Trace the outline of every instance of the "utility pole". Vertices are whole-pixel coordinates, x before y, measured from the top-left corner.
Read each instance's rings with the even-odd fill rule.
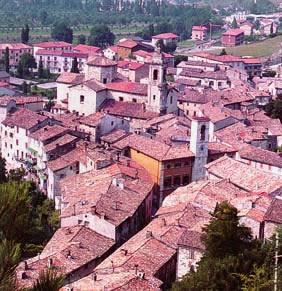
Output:
[[[274,291],[275,291],[279,290],[277,289],[278,281],[278,258],[282,257],[282,255],[280,255],[278,254],[279,240],[279,236],[278,231],[276,231],[275,240],[275,252],[274,261],[275,259],[274,266]]]

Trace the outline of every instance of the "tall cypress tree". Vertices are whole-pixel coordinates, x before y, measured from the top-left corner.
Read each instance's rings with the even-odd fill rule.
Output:
[[[74,73],[79,73],[79,71],[77,57],[74,57],[72,64],[71,72]]]
[[[42,60],[39,61],[38,70],[38,76],[39,78],[43,78],[44,76],[44,71],[43,64]]]
[[[5,55],[4,59],[5,69],[8,74],[10,70],[10,62],[9,49],[7,46],[5,50]]]

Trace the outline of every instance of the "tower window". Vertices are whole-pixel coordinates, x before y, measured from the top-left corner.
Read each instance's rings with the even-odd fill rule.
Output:
[[[153,95],[153,100],[156,100],[156,95]]]
[[[84,103],[84,96],[82,94],[80,97],[80,103]]]
[[[153,73],[153,80],[158,80],[158,70],[154,70]]]
[[[201,141],[204,141],[205,140],[205,136],[206,126],[204,125],[201,126],[200,134],[201,138],[200,136]]]

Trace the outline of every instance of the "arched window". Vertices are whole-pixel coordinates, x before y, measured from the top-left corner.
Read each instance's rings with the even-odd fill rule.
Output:
[[[155,69],[153,72],[153,80],[158,80],[158,70]]]
[[[200,132],[201,136],[200,138],[202,142],[203,141],[205,140],[205,135],[206,127],[207,126],[203,125],[202,124]]]
[[[210,81],[209,84],[210,88],[211,87],[214,85],[214,81]]]

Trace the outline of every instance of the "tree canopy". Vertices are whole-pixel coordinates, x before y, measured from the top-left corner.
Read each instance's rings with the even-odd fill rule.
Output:
[[[95,26],[91,29],[89,38],[88,39],[88,44],[91,45],[100,47],[104,48],[107,46],[112,45],[114,44],[115,36],[110,30],[108,26],[104,25],[99,25]]]
[[[57,41],[64,41],[70,43],[74,42],[73,41],[73,30],[64,22],[58,22],[54,24],[52,28],[51,35],[52,38]]]
[[[203,230],[202,240],[205,247],[205,251],[203,256],[199,263],[196,271],[192,271],[185,276],[182,280],[174,284],[172,290],[175,291],[196,291],[209,290],[213,291],[238,290],[255,290],[266,291],[271,289],[273,285],[273,275],[274,253],[275,245],[274,240],[264,243],[252,238],[250,229],[240,224],[237,209],[226,202],[222,202],[221,204],[217,205],[210,222]],[[255,285],[258,289],[250,289]],[[282,244],[279,250],[282,251]],[[281,274],[281,267],[278,272]],[[282,232],[279,237],[282,238]],[[278,285],[281,286],[280,280]]]

